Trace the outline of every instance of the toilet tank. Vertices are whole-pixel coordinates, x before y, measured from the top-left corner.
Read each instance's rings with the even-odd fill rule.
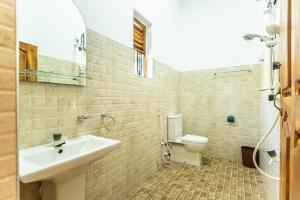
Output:
[[[169,116],[168,117],[168,139],[171,140],[175,140],[180,137],[182,136],[182,115],[178,114],[177,115]]]

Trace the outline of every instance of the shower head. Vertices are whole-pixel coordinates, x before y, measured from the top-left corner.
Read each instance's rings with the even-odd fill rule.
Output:
[[[266,42],[272,40],[272,38],[265,36],[264,36],[257,34],[246,34],[242,37],[245,38],[243,39],[247,41],[252,40],[255,38],[257,38],[261,40],[262,42]]]
[[[270,24],[272,25],[268,25],[266,28],[267,33],[272,36],[279,34],[280,34],[280,25],[274,24]]]
[[[264,36],[257,34],[246,34],[243,36],[244,40],[248,41],[252,40],[256,38],[260,39],[261,42],[265,42],[266,46],[269,48],[275,47],[277,44],[277,43],[276,39],[272,37]]]
[[[244,40],[248,41],[254,39],[254,36],[251,34],[246,34],[243,36]]]

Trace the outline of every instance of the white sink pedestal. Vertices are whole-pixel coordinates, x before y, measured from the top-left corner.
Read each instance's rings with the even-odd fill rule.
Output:
[[[42,184],[42,199],[45,200],[84,200],[85,198],[85,172],[79,173],[72,177],[50,181],[43,181]]]
[[[48,144],[21,150],[19,152],[19,168],[20,180],[24,183],[28,183],[38,181],[42,181],[42,200],[85,200],[85,175],[86,167],[92,162],[111,152],[120,146],[120,141],[116,140],[99,137],[91,135],[86,135],[74,139],[66,140],[66,144],[58,148],[53,146],[53,144]]]

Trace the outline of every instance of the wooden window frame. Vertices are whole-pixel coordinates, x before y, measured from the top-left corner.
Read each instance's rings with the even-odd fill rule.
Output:
[[[147,78],[148,74],[147,61],[147,45],[146,47],[147,41],[147,26],[135,17],[134,16],[133,25],[133,47],[135,51],[135,58],[136,74],[143,77]]]

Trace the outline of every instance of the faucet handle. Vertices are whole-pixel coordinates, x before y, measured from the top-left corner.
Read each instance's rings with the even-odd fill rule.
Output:
[[[53,133],[53,140],[56,141],[60,141],[62,138],[62,133]]]
[[[83,121],[88,119],[92,117],[90,116],[80,115],[77,117],[78,121],[83,122]]]

